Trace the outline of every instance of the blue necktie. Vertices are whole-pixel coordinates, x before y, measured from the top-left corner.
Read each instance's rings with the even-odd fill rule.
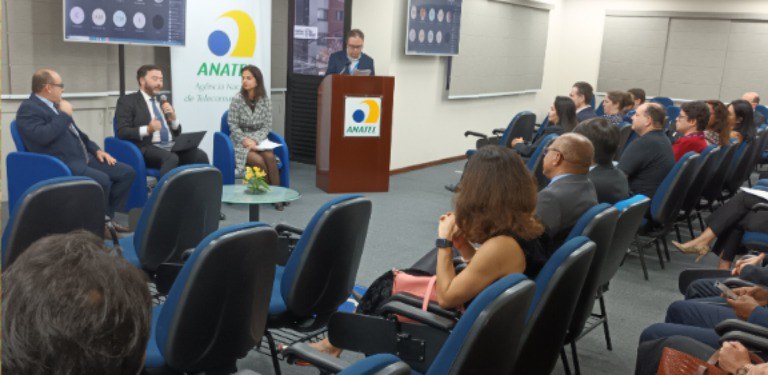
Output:
[[[164,117],[157,106],[154,98],[151,98],[150,101],[152,103],[152,107],[155,118],[156,118],[161,122],[161,126],[160,133],[161,144],[166,144],[169,140],[169,132],[165,122]]]

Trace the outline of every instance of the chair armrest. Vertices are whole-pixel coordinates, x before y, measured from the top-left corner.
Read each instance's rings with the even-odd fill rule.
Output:
[[[382,312],[390,314],[397,314],[428,326],[445,331],[450,331],[455,325],[455,320],[446,318],[430,312],[425,311],[420,308],[408,305],[402,302],[387,302],[382,308]]]
[[[764,355],[758,355],[762,358],[768,351],[768,339],[759,336],[744,332],[738,331],[732,331],[734,332],[729,332],[721,336],[720,341],[721,343],[725,341],[737,341],[744,345],[748,350],[760,352]]]
[[[282,234],[286,232],[295,234],[300,236],[303,235],[304,229],[303,229],[286,224],[281,223],[275,226],[275,230],[278,234]]]
[[[482,133],[480,133],[472,131],[466,131],[464,134],[465,137],[467,137],[471,135],[474,136],[484,139],[487,139],[488,137],[488,136]]]
[[[497,128],[492,131],[493,136],[494,135],[498,135],[497,136],[502,134],[507,130],[503,128]]]
[[[681,272],[679,276],[678,284],[679,290],[681,294],[685,294],[686,290],[690,284],[692,282],[699,279],[706,278],[727,278],[731,276],[730,270],[706,269],[688,269]]]
[[[421,308],[423,302],[422,298],[406,292],[401,292],[390,297],[389,302],[400,302],[413,307]],[[445,318],[453,319],[457,319],[461,316],[453,311],[443,308],[434,302],[430,302],[427,307],[427,311]]]
[[[284,349],[283,353],[289,363],[293,363],[296,359],[300,359],[309,363],[317,367],[322,372],[339,373],[351,364],[338,358],[317,350],[306,343],[302,342],[292,345]]]
[[[735,288],[748,287],[755,286],[755,284],[751,282],[744,280],[741,279],[737,277],[732,277],[724,280],[723,283],[724,284],[730,288]]]
[[[751,323],[738,319],[728,319],[721,322],[715,327],[715,331],[721,336],[725,335],[726,333],[735,331],[739,331],[762,337],[767,338],[768,340],[768,328],[755,324]]]
[[[751,207],[752,211],[759,211],[768,210],[768,203],[757,203]]]
[[[222,184],[227,185],[234,184],[235,180],[235,162],[234,147],[229,136],[221,132],[214,133],[213,158],[213,164],[222,174]]]

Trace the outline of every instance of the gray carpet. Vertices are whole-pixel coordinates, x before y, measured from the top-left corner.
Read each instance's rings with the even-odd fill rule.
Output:
[[[451,209],[451,194],[442,187],[446,184],[456,182],[459,176],[455,171],[463,168],[463,161],[392,176],[390,184],[390,192],[364,194],[373,201],[373,214],[357,281],[360,284],[367,285],[383,272],[394,267],[406,267],[414,262],[433,246],[436,235],[438,216]],[[694,258],[673,251],[671,260],[662,271],[654,252],[647,253],[650,281],[644,281],[638,258],[631,255],[611,283],[606,299],[614,351],[607,351],[601,329],[595,330],[578,342],[580,363],[584,374],[627,374],[633,372],[638,338],[641,331],[650,324],[662,321],[668,304],[682,297],[677,290],[677,276],[685,268],[705,267],[710,268],[716,265],[716,256],[710,255],[699,264],[693,262]],[[267,205],[261,207],[261,221],[271,224],[286,223],[304,227],[319,206],[332,197],[315,187],[314,165],[291,163],[292,188],[301,192],[302,197],[280,212]],[[239,362],[239,368],[265,374],[274,373],[268,357],[253,351]],[[228,216],[221,226],[247,221],[248,216],[247,206],[223,205],[223,212]],[[292,366],[282,363],[282,369],[285,374],[316,374],[317,370]],[[359,355],[346,352],[342,358],[355,360]],[[3,223],[7,221],[7,204],[3,204]],[[560,364],[553,373],[564,373]]]

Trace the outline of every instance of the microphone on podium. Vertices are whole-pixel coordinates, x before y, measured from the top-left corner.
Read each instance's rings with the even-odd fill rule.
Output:
[[[343,67],[337,74],[343,74],[344,71],[350,66],[351,62],[351,61],[348,60]],[[350,73],[351,75],[351,72]]]
[[[171,122],[171,113],[169,112],[164,112],[164,116],[167,124]],[[161,95],[159,99],[160,99],[161,105],[167,103],[168,103],[167,96],[165,95]]]

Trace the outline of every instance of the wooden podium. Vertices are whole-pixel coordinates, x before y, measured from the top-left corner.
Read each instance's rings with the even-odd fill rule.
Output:
[[[324,78],[318,90],[318,102],[316,144],[316,186],[328,193],[367,192],[386,192],[389,188],[389,178],[394,77],[376,76],[363,76],[331,75]]]

